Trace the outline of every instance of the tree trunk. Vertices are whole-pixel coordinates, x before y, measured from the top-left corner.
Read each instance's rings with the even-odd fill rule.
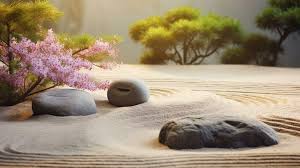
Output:
[[[277,47],[276,49],[277,51],[273,53],[273,58],[270,62],[270,66],[276,66],[278,62],[279,52],[278,52],[282,46],[283,42],[286,40],[290,33],[288,32],[286,32],[282,34],[277,42]]]
[[[183,65],[186,65],[187,63],[187,54],[186,47],[184,44],[183,49]]]
[[[10,75],[13,74],[14,70],[13,69],[13,53],[10,51],[11,47],[11,34],[10,25],[8,24],[6,25],[7,31],[7,41],[6,39],[7,47],[7,53],[8,51],[7,55],[8,59],[8,63],[9,73]]]

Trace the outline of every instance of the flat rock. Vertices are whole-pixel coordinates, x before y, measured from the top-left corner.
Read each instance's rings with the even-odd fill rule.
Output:
[[[147,102],[149,98],[149,90],[143,81],[135,79],[126,79],[122,80],[114,81],[110,86],[108,90],[107,95],[109,102],[113,105],[121,107],[138,105],[139,104]]]
[[[278,138],[275,131],[267,125],[257,120],[251,119],[246,119],[238,117],[224,116],[195,116],[178,119],[171,121],[164,125],[160,132],[159,137],[159,142],[166,145],[172,149],[188,149],[211,148],[237,148],[250,147],[269,146],[278,144]]]
[[[32,106],[33,114],[36,115],[40,115],[45,114],[57,116],[84,116],[94,114],[97,112],[96,105],[93,97],[88,93],[84,91],[73,89],[53,89],[48,91],[47,91],[40,94],[34,98],[33,97]]]

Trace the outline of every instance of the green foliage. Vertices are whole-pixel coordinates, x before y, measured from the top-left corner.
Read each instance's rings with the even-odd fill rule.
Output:
[[[282,46],[285,41],[291,34],[298,33],[300,32],[300,0],[269,0],[270,7],[266,8],[262,13],[258,15],[256,19],[256,23],[258,27],[264,30],[268,30],[278,35],[278,39],[276,39],[277,43],[277,48],[279,51],[282,47]],[[275,53],[272,58],[274,62],[270,63],[273,65],[276,65],[278,57],[278,54]]]
[[[171,45],[173,40],[172,39],[172,35],[170,31],[163,27],[150,27],[146,33],[145,33],[144,37],[141,42],[147,47],[150,48],[156,49],[163,50],[167,49]]]
[[[277,48],[277,42],[271,39],[266,36],[259,34],[250,34],[243,39],[241,43],[233,47],[227,49],[224,53],[222,57],[222,63],[229,64],[242,64],[255,63],[259,65],[271,66],[274,58],[274,54],[278,54],[278,53],[282,52],[281,48]]]
[[[239,21],[232,19],[228,17],[224,17],[215,15],[209,15],[206,17],[201,19],[200,22],[200,36],[206,39],[202,41],[204,42],[206,41],[210,41],[211,45],[211,47],[216,48],[221,48],[231,43],[233,43],[240,40],[242,33]]]
[[[172,9],[167,12],[164,17],[165,21],[169,24],[172,24],[180,20],[197,20],[200,16],[200,11],[196,9],[189,7],[180,7],[182,8],[178,8]]]
[[[77,35],[61,34],[58,37],[59,41],[63,44],[66,49],[72,49],[74,56],[75,54],[87,49],[91,46],[97,41],[95,40],[101,40],[116,45],[122,41],[122,38],[119,36],[110,36],[98,37],[92,36],[88,34]],[[88,58],[84,58],[92,62],[98,62],[102,61],[107,58],[109,57],[108,53],[98,53],[100,54],[89,56]]]
[[[114,44],[118,44],[123,42],[123,38],[121,36],[117,35],[104,35],[99,38],[102,39],[104,41]]]
[[[1,105],[8,102],[10,98],[11,101],[14,101],[16,98],[17,97],[15,93],[14,92],[14,88],[13,88],[6,83],[2,82],[0,82],[0,105]]]
[[[256,64],[261,65],[269,66],[273,66],[273,62],[275,61],[274,55],[276,55],[283,51],[282,50],[280,46],[279,48],[276,41],[271,39],[266,36],[259,34],[251,34],[247,39],[244,44],[244,47],[248,55],[249,54],[256,62]]]
[[[141,63],[151,63],[164,64],[170,61],[183,65],[192,64],[201,64],[204,60],[206,58],[218,52],[223,48],[239,40],[241,36],[242,32],[238,21],[228,17],[224,17],[213,14],[205,16],[201,16],[198,9],[187,7],[183,7],[170,10],[163,16],[150,17],[144,20],[138,21],[131,26],[129,32],[131,37],[134,41],[139,42],[146,47],[146,52],[142,58]],[[159,57],[156,59],[153,57]]]
[[[23,2],[18,1],[14,1],[10,3],[0,3],[0,39],[7,40],[8,36],[12,36],[16,37],[25,36],[30,38],[34,40],[40,38],[42,34],[41,31],[47,29],[46,25],[57,20],[57,19],[61,14],[56,8],[47,1]]]
[[[193,21],[187,20],[180,20],[171,25],[170,31],[172,32],[173,37],[180,41],[185,40],[189,37],[191,37],[197,35],[198,32],[200,32],[200,25],[201,23],[197,20],[191,20]]]
[[[138,42],[143,39],[144,36],[148,30],[150,28],[163,26],[164,25],[163,21],[164,20],[160,17],[153,16],[155,17],[150,17],[146,19],[138,21],[131,26],[130,28],[130,32],[129,32],[132,39]]]
[[[246,53],[244,48],[238,46],[236,47],[231,47],[225,50],[221,59],[221,62],[224,64],[249,64],[251,60],[251,57],[248,56],[250,55]]]
[[[279,33],[279,35],[283,35],[285,33],[292,33],[300,30],[300,9],[299,7],[295,8],[290,8],[284,11],[283,10],[279,8],[269,7],[264,10],[257,18],[257,26],[262,29],[266,30],[270,30],[274,32]]]
[[[279,8],[283,10],[287,10],[287,9],[296,7],[300,7],[300,0],[269,0],[270,7],[271,6],[277,8]]]
[[[150,64],[154,65],[157,64],[166,64],[168,60],[168,56],[164,51],[150,50],[152,49],[145,51],[143,56],[141,58],[141,63],[144,64]]]
[[[43,1],[41,0],[0,0],[0,2],[2,2],[8,4],[12,4],[26,2],[32,2]],[[42,0],[45,1],[47,0]]]
[[[79,35],[72,36],[68,34],[60,34],[58,37],[60,42],[65,45],[63,46],[69,49],[75,50],[76,49],[81,49],[86,48],[93,44],[96,40],[96,38],[87,34]]]
[[[256,19],[257,25],[258,27],[262,29],[269,29],[273,31],[276,31],[277,28],[281,26],[281,20],[282,20],[280,12],[281,12],[281,10],[277,8],[272,8],[268,7],[270,8],[266,8],[261,14],[257,16],[257,21]]]

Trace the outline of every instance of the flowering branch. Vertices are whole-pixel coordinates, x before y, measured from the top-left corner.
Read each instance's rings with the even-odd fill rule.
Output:
[[[73,57],[74,56],[87,49],[89,48],[82,48],[72,53]]]
[[[0,63],[1,61],[4,65],[8,66],[8,65],[4,60],[0,59]]]
[[[109,81],[95,81],[86,74],[79,71],[83,69],[91,70],[94,64],[88,61],[88,57],[100,53],[107,53],[111,56],[116,57],[116,50],[108,43],[100,41],[96,41],[95,44],[90,47],[73,52],[71,50],[65,49],[63,45],[59,43],[54,33],[50,29],[46,37],[43,41],[35,43],[28,39],[24,38],[19,42],[14,39],[12,39],[8,49],[2,48],[0,50],[5,53],[11,53],[12,60],[5,61],[1,59],[5,64],[1,67],[0,65],[0,81],[5,83],[11,87],[15,92],[17,96],[15,103],[17,102],[24,101],[27,97],[61,85],[67,85],[74,88],[91,90],[91,91],[107,89],[109,85]],[[42,85],[44,80],[50,81],[53,85],[35,92],[32,92]],[[104,69],[110,69],[114,63],[102,63],[96,67]],[[35,80],[32,85],[26,85],[30,80],[29,76],[33,76]],[[11,71],[12,66],[17,60],[17,66]],[[80,57],[73,56],[76,55],[80,55]]]

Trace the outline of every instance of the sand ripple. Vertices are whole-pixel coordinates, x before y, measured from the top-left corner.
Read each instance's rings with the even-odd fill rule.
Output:
[[[170,69],[146,67],[126,67],[122,70],[103,75],[94,74],[95,78],[116,79],[131,74],[136,77],[143,78],[150,87],[151,98],[149,102],[138,106],[117,108],[108,104],[104,92],[93,92],[97,103],[98,113],[92,116],[80,117],[62,117],[47,116],[31,117],[32,113],[30,102],[26,102],[10,108],[0,108],[0,167],[101,167],[105,168],[114,167],[130,168],[135,167],[180,167],[184,168],[205,167],[300,167],[300,87],[290,74],[299,74],[297,70],[244,67],[237,67],[218,70],[214,67],[200,67],[201,71],[196,68],[175,69],[178,75],[174,76]],[[280,144],[272,147],[233,150],[227,149],[209,149],[174,151],[158,143],[158,134],[161,127],[169,120],[188,115],[208,115],[211,114],[234,115],[258,118],[278,131],[280,136]],[[280,77],[271,76],[278,81],[269,81],[271,72],[276,72]],[[256,75],[253,80],[246,76]],[[211,70],[216,74],[207,75]],[[236,77],[240,73],[240,78]]]

